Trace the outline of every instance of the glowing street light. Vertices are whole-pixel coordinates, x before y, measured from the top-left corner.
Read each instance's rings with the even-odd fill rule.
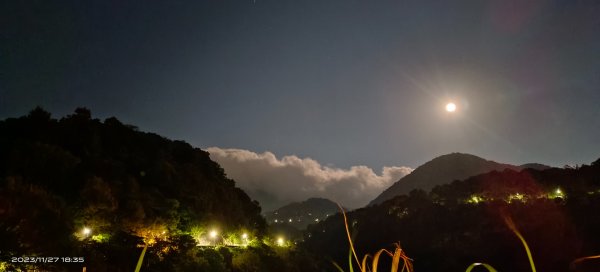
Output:
[[[86,227],[85,226],[82,230],[82,234],[85,236],[89,236],[91,234],[92,230],[90,228]]]
[[[212,241],[213,240],[215,246],[217,242],[218,233],[217,230],[211,230],[209,233],[209,237]]]
[[[557,198],[565,198],[565,195],[563,191],[559,188],[558,188],[556,189],[555,189],[554,193],[549,195],[549,197],[554,199]]]
[[[242,235],[242,239],[247,240],[248,238],[248,234],[247,233],[243,233]]]
[[[559,197],[563,197],[564,195],[564,194],[560,188],[557,188],[555,191],[556,195]]]
[[[277,240],[277,244],[280,246],[283,246],[285,242],[285,240],[281,237],[280,236]]]

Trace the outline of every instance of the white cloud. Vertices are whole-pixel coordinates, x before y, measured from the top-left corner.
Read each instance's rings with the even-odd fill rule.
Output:
[[[341,203],[344,207],[355,208],[362,207],[395,182],[413,170],[407,167],[383,167],[380,176],[367,166],[354,166],[349,169],[334,168],[321,165],[318,161],[308,158],[300,158],[296,156],[285,156],[279,159],[271,152],[258,153],[241,149],[224,149],[216,147],[207,148],[211,158],[220,164],[225,170],[228,177],[234,179],[239,187],[243,189],[254,199],[259,201],[264,211],[272,210],[294,201],[302,201],[312,197],[322,197]]]

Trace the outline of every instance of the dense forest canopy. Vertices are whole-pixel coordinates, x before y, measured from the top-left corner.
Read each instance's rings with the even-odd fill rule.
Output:
[[[505,222],[506,218],[512,219],[529,244],[539,271],[598,271],[600,263],[595,259],[579,264],[572,261],[584,256],[595,256],[600,254],[600,166],[600,159],[588,165],[540,170],[533,169],[494,171],[434,187],[430,192],[415,190],[379,204],[350,212],[348,218],[359,254],[373,253],[382,248],[391,247],[393,243],[399,242],[407,255],[413,259],[416,271],[464,271],[472,262],[489,262],[499,271],[530,271],[527,256],[518,239]],[[319,255],[327,256],[340,263],[347,263],[348,243],[342,217],[338,214],[317,225],[308,226],[303,247]]]
[[[245,237],[259,239],[265,235],[267,228],[258,203],[253,201],[226,176],[223,169],[209,158],[209,154],[182,141],[172,141],[155,134],[142,132],[133,126],[124,124],[114,117],[103,120],[93,119],[89,109],[79,108],[72,114],[60,119],[51,118],[51,114],[37,107],[26,116],[0,121],[0,241],[1,260],[7,260],[12,256],[69,256],[92,255],[90,247],[111,247],[98,250],[103,258],[89,258],[88,262],[123,264],[119,259],[126,263],[134,262],[139,251],[134,249],[140,245],[172,242],[181,247],[186,239],[195,245],[194,239],[207,234],[209,228],[217,228],[222,233],[244,233]],[[118,254],[120,245],[127,254]],[[107,255],[116,258],[109,262]]]

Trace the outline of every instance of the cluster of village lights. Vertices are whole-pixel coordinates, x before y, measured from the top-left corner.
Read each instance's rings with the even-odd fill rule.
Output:
[[[208,232],[208,236],[212,241],[213,245],[216,245],[217,241],[218,238],[221,237],[218,230],[214,229]],[[81,229],[81,233],[84,238],[90,237],[92,233],[92,229],[86,226]],[[275,244],[279,246],[284,246],[286,245],[286,241],[283,236],[278,236],[275,241]],[[241,234],[241,238],[243,241],[245,246],[248,242],[249,242],[250,238],[249,234],[245,232]],[[162,235],[166,235],[166,231],[162,231]],[[235,246],[235,244],[227,244],[231,246]]]
[[[538,196],[537,198],[560,199],[565,199],[566,197],[565,193],[559,188],[557,188],[550,193],[543,195]],[[510,203],[514,201],[526,202],[529,198],[529,196],[525,194],[519,193],[518,192],[513,194],[508,195],[506,201]],[[487,200],[483,197],[478,195],[472,195],[467,201],[468,203],[477,204],[485,201]],[[486,199],[489,200],[494,200],[492,199]]]
[[[219,236],[219,232],[216,230],[212,230],[209,232],[209,236],[213,241],[216,240]],[[277,245],[280,246],[285,246],[286,242],[284,238],[280,236],[281,237],[277,237],[276,242]],[[245,232],[241,234],[241,237],[244,242],[244,243],[248,243],[249,239],[249,235]]]

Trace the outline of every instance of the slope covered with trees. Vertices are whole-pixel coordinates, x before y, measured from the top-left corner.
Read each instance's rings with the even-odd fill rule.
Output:
[[[406,194],[415,189],[419,189],[427,191],[431,190],[435,186],[449,183],[455,180],[461,180],[476,175],[485,173],[496,170],[500,171],[507,169],[519,170],[521,167],[489,161],[474,155],[461,153],[452,153],[437,157],[430,161],[418,167],[413,171],[396,182],[368,204],[371,205],[379,204],[396,196]]]
[[[190,264],[200,270],[223,266],[232,266],[234,255],[211,253],[196,246],[212,227],[222,233],[245,233],[247,237],[259,241],[266,231],[266,223],[260,213],[260,206],[235,185],[234,181],[226,177],[222,168],[210,159],[208,153],[181,141],[172,141],[155,134],[143,132],[114,118],[103,120],[93,119],[89,110],[80,107],[72,114],[58,120],[42,109],[37,107],[26,116],[0,121],[0,242],[0,260],[6,261],[15,256],[84,256],[86,267],[101,271],[132,271],[140,251],[139,245],[164,245],[150,248],[147,258],[148,268],[166,271]],[[45,264],[55,271],[70,268],[59,265]],[[76,271],[81,271],[81,266],[69,266]],[[235,237],[219,237],[220,242]],[[265,257],[272,253],[260,251]],[[179,255],[171,255],[175,248]]]
[[[406,254],[414,260],[415,271],[464,271],[472,262],[487,262],[500,271],[530,271],[526,253],[518,238],[505,223],[505,218],[511,218],[530,246],[538,271],[598,271],[600,261],[594,259],[573,263],[577,258],[600,254],[600,165],[600,159],[591,164],[575,168],[537,170],[533,169],[495,171],[435,187],[428,193],[422,190],[413,190],[409,194],[398,196],[381,204],[353,211],[348,214],[348,221],[355,240],[354,244],[361,256],[367,253],[373,253],[382,248],[392,248],[392,243],[399,242]],[[339,213],[316,225],[308,226],[303,247],[319,256],[331,259],[346,266],[348,257],[348,243],[342,218]],[[383,266],[378,270],[387,271]]]
[[[269,224],[285,224],[290,225],[300,230],[305,229],[308,225],[317,223],[320,221],[325,219],[329,216],[339,212],[339,208],[337,204],[330,200],[322,198],[310,198],[301,202],[295,202],[288,204],[264,215]]]

